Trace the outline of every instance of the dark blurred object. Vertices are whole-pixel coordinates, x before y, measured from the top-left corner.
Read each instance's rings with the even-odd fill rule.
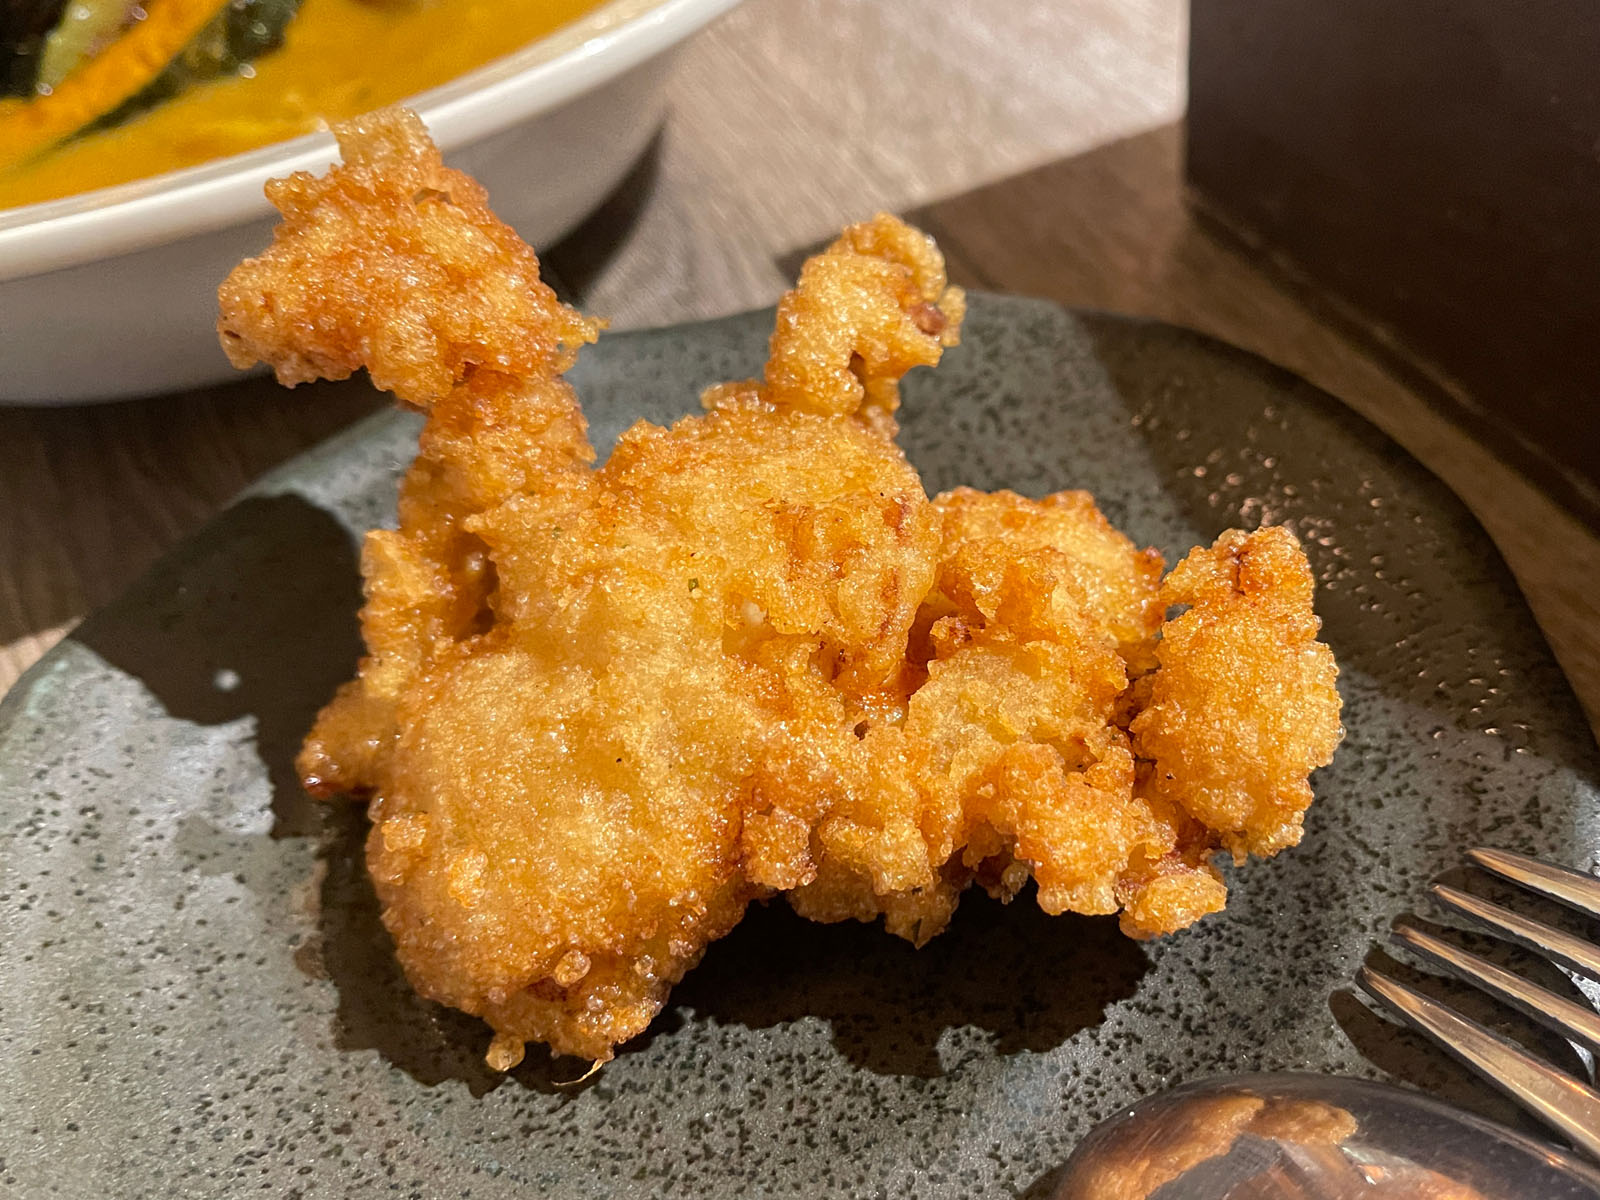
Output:
[[[1590,0],[1337,0],[1192,0],[1187,174],[1200,210],[1261,250],[1415,373],[1429,377],[1452,416],[1592,525],[1600,525],[1600,72],[1600,9]]]
[[[66,7],[66,0],[0,0],[0,96],[25,96],[32,92],[45,39],[60,19]]]
[[[119,126],[200,84],[219,77],[239,74],[249,62],[282,46],[288,25],[297,12],[301,0],[232,0],[217,6],[216,15],[200,29],[155,78],[129,97],[75,131],[75,137]]]

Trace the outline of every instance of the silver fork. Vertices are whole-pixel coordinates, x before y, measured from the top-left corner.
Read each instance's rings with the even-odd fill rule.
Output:
[[[1357,976],[1361,985],[1396,1015],[1440,1042],[1446,1049],[1590,1155],[1600,1160],[1600,1092],[1443,1005],[1364,965]],[[1553,994],[1480,957],[1469,953],[1403,922],[1394,929],[1396,940],[1566,1037],[1600,1054],[1600,1015],[1591,1008]],[[1504,937],[1586,976],[1600,980],[1600,946],[1449,886],[1435,883],[1428,890],[1439,903]],[[1466,852],[1471,862],[1516,884],[1600,919],[1600,879],[1513,852],[1479,848]]]

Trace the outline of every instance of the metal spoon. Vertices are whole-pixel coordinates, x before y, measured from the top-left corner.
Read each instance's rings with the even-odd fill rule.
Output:
[[[1054,1200],[1550,1200],[1600,1200],[1600,1169],[1552,1146],[1408,1090],[1357,1079],[1306,1074],[1280,1073],[1228,1077],[1200,1082],[1151,1096],[1095,1127],[1068,1159],[1050,1197]]]

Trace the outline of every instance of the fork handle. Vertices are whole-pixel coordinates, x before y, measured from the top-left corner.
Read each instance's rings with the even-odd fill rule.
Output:
[[[1562,1133],[1576,1146],[1600,1161],[1600,1094],[1442,1004],[1364,965],[1357,974],[1361,986],[1407,1023],[1432,1037],[1452,1054],[1510,1096],[1534,1116]]]

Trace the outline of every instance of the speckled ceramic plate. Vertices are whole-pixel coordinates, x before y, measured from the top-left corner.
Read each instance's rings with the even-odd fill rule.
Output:
[[[931,491],[961,483],[1034,492],[1088,486],[1117,524],[1172,556],[1236,523],[1287,522],[1304,538],[1322,587],[1318,604],[1342,667],[1348,734],[1296,850],[1237,873],[1227,913],[1153,945],[1122,940],[1110,919],[1046,918],[1030,903],[965,902],[950,931],[919,952],[869,926],[814,927],[777,904],[756,910],[681,986],[651,1032],[582,1084],[582,1064],[535,1055],[504,1078],[483,1067],[484,1027],[414,999],[395,966],[358,853],[362,817],[304,800],[288,767],[299,736],[358,655],[356,532],[391,517],[395,477],[413,449],[414,419],[385,413],[291,464],[257,486],[36,666],[0,707],[0,1189],[31,1196],[867,1196],[1046,1195],[1053,1168],[1089,1124],[1142,1093],[1214,1072],[1292,1068],[1397,1076],[1487,1110],[1493,1102],[1432,1052],[1375,1016],[1347,989],[1354,969],[1432,877],[1480,840],[1586,863],[1596,842],[1596,748],[1502,561],[1462,505],[1400,450],[1314,389],[1252,358],[1171,328],[1069,313],[1044,303],[978,296],[963,345],[907,385],[904,443]],[[638,416],[662,421],[691,408],[699,385],[757,369],[771,316],[764,313],[667,331],[610,336],[586,355],[577,379],[601,447]]]

